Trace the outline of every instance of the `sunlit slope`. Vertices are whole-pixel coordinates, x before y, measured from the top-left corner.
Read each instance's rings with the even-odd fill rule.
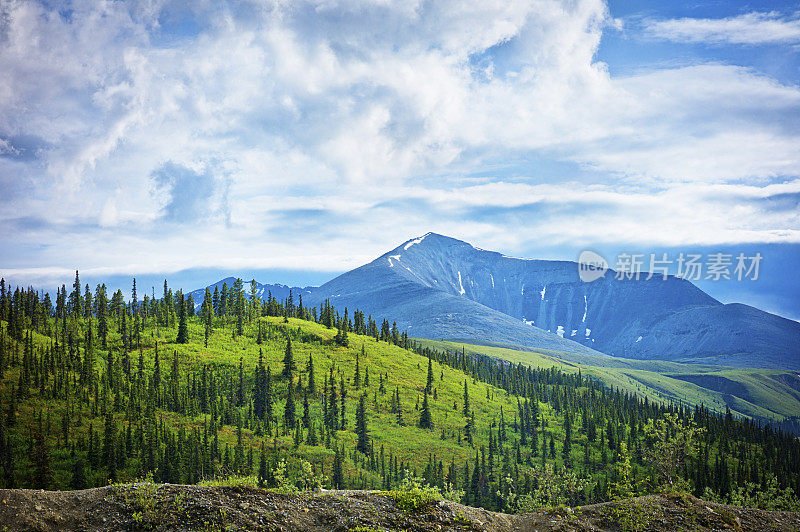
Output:
[[[702,404],[717,412],[724,413],[728,407],[733,413],[766,421],[783,421],[790,418],[800,418],[800,375],[792,371],[728,368],[720,366],[685,364],[662,361],[644,361],[618,358],[579,356],[570,352],[568,361],[563,358],[564,353],[544,350],[530,351],[514,347],[484,346],[454,342],[423,340],[416,340],[437,349],[464,350],[468,353],[480,354],[537,367],[557,367],[566,372],[576,372],[580,370],[584,375],[593,376],[610,386],[641,395],[651,400],[679,402],[694,405]]]
[[[308,360],[313,359],[317,396],[309,399],[310,416],[318,431],[323,417],[321,396],[332,368],[338,384],[344,378],[346,393],[346,429],[337,431],[333,447],[354,448],[358,436],[354,433],[356,404],[362,395],[366,398],[369,435],[377,453],[382,447],[388,460],[390,454],[413,469],[423,469],[432,455],[447,463],[461,464],[474,459],[475,449],[488,446],[489,427],[500,420],[502,409],[509,424],[517,409],[517,401],[504,390],[476,380],[455,368],[433,361],[433,393],[428,397],[434,426],[431,431],[418,427],[428,370],[428,358],[398,346],[350,333],[348,348],[330,344],[337,331],[317,323],[293,318],[284,323],[282,318],[263,317],[248,325],[243,336],[234,335],[235,324],[216,324],[206,348],[204,344],[204,328],[197,318],[189,320],[190,343],[175,344],[176,327],[147,327],[142,334],[142,348],[129,351],[132,384],[136,382],[140,358],[145,382],[154,374],[157,343],[162,389],[167,390],[175,366],[182,402],[186,399],[187,383],[199,383],[204,368],[217,376],[223,414],[218,434],[220,448],[234,450],[238,437],[235,416],[243,416],[242,437],[246,452],[258,453],[263,447],[286,450],[314,463],[329,475],[335,451],[320,441],[318,445],[307,445],[306,436],[295,450],[294,433],[278,428],[280,420],[269,433],[253,424],[247,404],[240,408],[232,407],[226,398],[235,396],[240,365],[247,394],[252,388],[254,370],[261,356],[273,375],[274,418],[282,419],[287,395],[287,380],[281,377],[287,336],[292,338],[292,349],[297,369],[294,380],[309,388]],[[34,385],[29,394],[17,400],[14,434],[42,418],[53,426],[49,434],[56,485],[68,486],[74,458],[69,448],[61,446],[56,422],[70,416],[69,438],[88,442],[91,425],[97,438],[104,425],[101,407],[92,410],[90,403],[75,402],[75,396],[61,397],[40,394]],[[158,409],[157,418],[173,431],[204,432],[210,417],[191,408],[175,411]],[[7,367],[0,381],[0,395],[4,416],[12,389],[20,380],[21,365]],[[465,383],[474,417],[474,448],[459,440],[468,419],[462,413]],[[349,478],[363,476],[366,486],[380,486],[379,476],[348,459],[343,466]],[[115,376],[120,379],[123,363],[119,353],[121,338],[113,326],[109,334],[109,346],[115,353]],[[99,382],[106,382],[108,351],[96,348],[94,368]],[[553,434],[560,435],[561,418],[544,402],[539,407]],[[123,396],[120,408],[112,413],[121,432],[126,431],[131,406]],[[118,471],[120,480],[137,478],[139,466],[134,458]],[[36,352],[53,348],[53,340],[34,332],[32,336]],[[399,424],[397,414],[391,411],[391,396],[398,391],[404,425]],[[303,414],[303,394],[294,396],[298,420]],[[353,389],[357,360],[362,384],[358,390]],[[27,455],[19,454],[19,470],[29,467]],[[261,345],[256,341],[259,321],[264,335]],[[89,484],[101,484],[107,480],[97,475]],[[108,389],[100,386],[100,402]],[[138,420],[131,424],[135,434]],[[114,403],[113,395],[106,400]]]

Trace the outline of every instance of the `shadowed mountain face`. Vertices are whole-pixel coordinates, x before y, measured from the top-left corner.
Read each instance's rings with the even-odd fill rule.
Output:
[[[800,370],[800,323],[741,304],[722,304],[689,282],[675,277],[616,281],[613,270],[591,284],[580,281],[576,262],[520,259],[481,249],[449,237],[430,233],[402,244],[369,263],[337,277],[318,288],[257,284],[257,296],[265,300],[268,294],[282,301],[292,292],[296,304],[302,296],[304,305],[317,305],[327,298],[338,308],[358,308],[378,319],[390,319],[412,336],[434,339],[462,340],[474,343],[496,343],[566,352],[562,358],[569,359],[569,353],[751,367]],[[227,277],[209,288],[231,286],[236,279]],[[204,289],[192,292],[197,308],[203,302]]]
[[[800,369],[800,324],[742,304],[722,304],[689,282],[673,277],[644,280],[615,280],[613,272],[589,284],[580,281],[576,262],[519,259],[480,249],[455,239],[431,233],[407,242],[363,266],[346,273],[311,291],[303,300],[314,305],[328,297],[337,308],[359,308],[378,317],[386,317],[413,336],[436,339],[465,339],[596,355],[600,352],[626,358],[671,360],[769,368]]]

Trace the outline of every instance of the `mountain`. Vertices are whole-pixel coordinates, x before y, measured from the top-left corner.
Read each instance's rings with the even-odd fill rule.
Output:
[[[369,263],[341,275],[308,293],[305,301],[315,305],[327,298],[338,308],[358,308],[376,317],[394,320],[412,336],[431,339],[468,340],[481,343],[500,343],[581,354],[610,355],[636,359],[653,359],[779,369],[800,369],[800,323],[741,304],[723,304],[685,280],[670,276],[664,281],[659,275],[649,280],[615,280],[613,270],[591,284],[580,281],[576,262],[520,259],[477,248],[463,241],[433,233],[406,242]]]
[[[281,284],[264,284],[256,282],[256,292],[259,299],[265,300],[270,293],[275,298],[279,300],[287,299],[291,291],[296,303],[299,297],[307,297],[315,287],[292,287]],[[200,308],[203,302],[205,295],[205,288],[199,288],[187,294],[192,296],[196,310]],[[226,283],[230,289],[236,280],[234,277],[228,277],[208,286],[213,295],[215,288],[221,290]],[[249,294],[250,288],[250,281],[244,281],[244,286],[245,292]]]
[[[484,265],[466,254],[465,246],[478,253],[483,253],[460,241],[438,235],[430,234],[409,242],[369,263],[337,277],[312,292],[308,298],[309,304],[318,304],[328,297],[336,308],[358,308],[376,317],[395,321],[401,330],[405,329],[411,336],[436,339],[477,339],[483,342],[509,343],[565,352],[601,356],[606,356],[591,347],[531,325],[522,319],[491,307],[472,298],[479,293],[479,283],[490,278],[484,274]],[[501,295],[502,272],[496,281],[498,299]]]

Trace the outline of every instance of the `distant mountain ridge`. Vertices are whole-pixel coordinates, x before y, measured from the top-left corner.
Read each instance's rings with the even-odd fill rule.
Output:
[[[433,233],[407,241],[369,263],[345,273],[316,288],[291,288],[294,294],[302,293],[305,304],[316,305],[328,297],[336,307],[358,308],[377,317],[391,319],[412,336],[434,339],[472,340],[485,343],[500,343],[559,351],[576,354],[609,355],[638,359],[654,359],[737,366],[800,370],[800,323],[741,304],[722,304],[686,280],[675,277],[617,281],[612,272],[590,284],[580,281],[576,262],[514,258],[475,247],[463,241]],[[287,297],[289,286],[273,292],[274,297]]]
[[[298,297],[306,298],[315,287],[292,287],[281,284],[264,284],[256,282],[258,298],[264,300],[270,294],[278,300],[282,300],[288,297],[291,290],[296,302]],[[205,288],[201,288],[192,291],[186,296],[191,295],[194,301],[195,308],[200,308],[205,296]],[[208,286],[212,293],[212,297],[215,288],[221,290],[226,283],[230,289],[236,280],[234,277],[228,277]],[[250,280],[243,280],[245,292],[249,294],[250,288]]]

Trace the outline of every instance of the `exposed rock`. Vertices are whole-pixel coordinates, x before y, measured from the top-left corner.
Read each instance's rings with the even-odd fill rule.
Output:
[[[347,532],[354,530],[395,531],[467,531],[510,532],[536,530],[647,530],[663,532],[682,529],[703,530],[723,530],[728,529],[769,531],[800,530],[800,512],[776,512],[722,505],[680,495],[655,495],[622,501],[571,508],[553,508],[527,514],[513,515],[491,512],[447,501],[427,505],[414,512],[405,512],[396,507],[393,499],[379,492],[331,491],[285,495],[253,488],[150,485],[139,484],[98,488],[73,492],[46,492],[30,490],[0,490],[0,522],[10,530],[54,531],[75,530],[265,530]]]

